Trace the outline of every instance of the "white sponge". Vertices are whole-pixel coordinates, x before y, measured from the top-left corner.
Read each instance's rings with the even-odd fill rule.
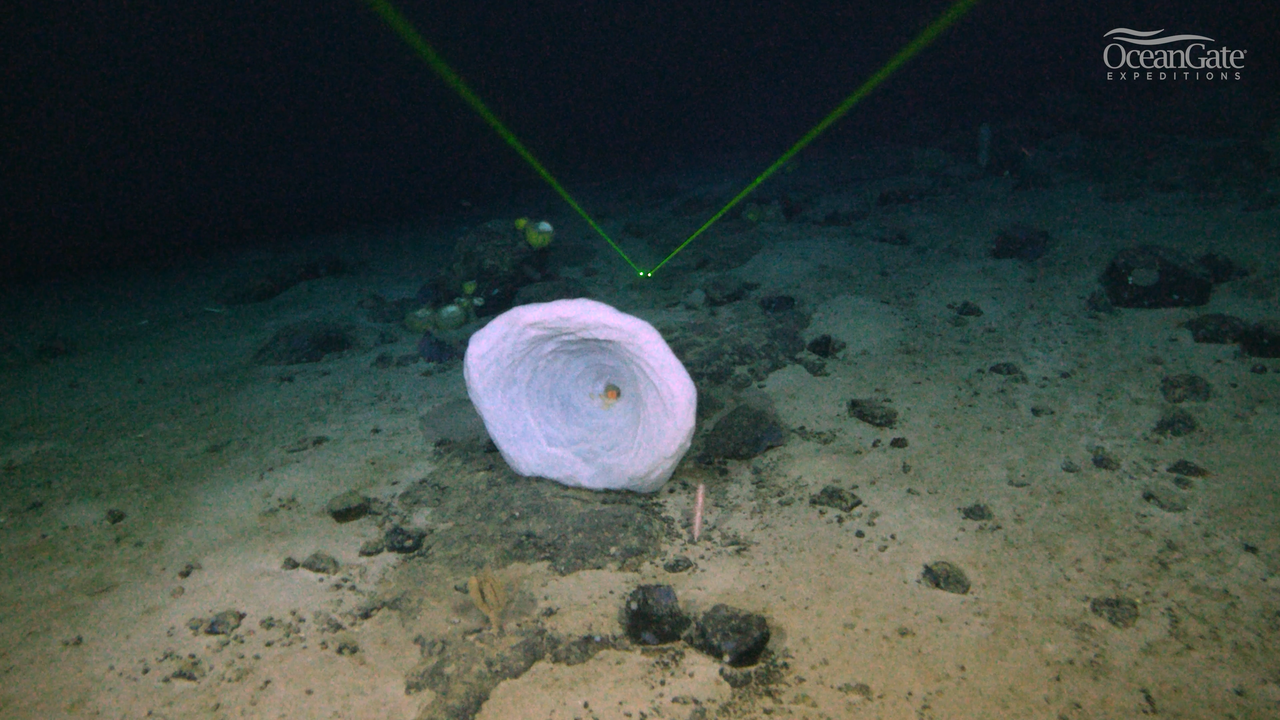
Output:
[[[660,488],[690,446],[695,423],[696,389],[684,367],[651,324],[594,300],[576,299],[518,306],[500,315],[470,338],[463,367],[469,395],[489,434],[511,468],[520,475],[545,477],[567,485],[596,489],[623,489],[649,493]]]

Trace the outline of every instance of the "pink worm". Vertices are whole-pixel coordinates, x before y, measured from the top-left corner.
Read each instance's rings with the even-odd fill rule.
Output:
[[[705,499],[705,484],[700,483],[697,488],[693,515],[693,521],[692,532],[693,542],[697,542],[701,533],[703,519]]]

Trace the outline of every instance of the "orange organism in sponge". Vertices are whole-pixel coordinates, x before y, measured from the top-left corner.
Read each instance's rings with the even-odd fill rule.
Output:
[[[597,395],[592,396],[601,402],[603,409],[610,409],[621,397],[621,391],[619,387],[612,383],[607,383],[604,387],[602,392]]]

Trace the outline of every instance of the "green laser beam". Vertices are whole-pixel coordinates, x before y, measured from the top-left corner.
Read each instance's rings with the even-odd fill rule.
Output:
[[[646,275],[593,219],[523,144],[484,103],[479,97],[425,40],[402,14],[386,0],[365,0],[372,8],[407,45],[497,133],[545,182],[613,248],[626,263],[641,276]]]
[[[764,171],[660,262],[645,274],[648,278],[673,258],[731,209],[749,195],[761,184],[801,151],[896,71],[970,10],[979,0],[959,0],[898,52],[879,70],[869,78]]]
[[[365,0],[372,8],[406,44],[496,132],[596,233],[600,235],[640,277],[649,277],[666,264],[808,145],[846,114],[859,102],[970,10],[980,0],[958,0],[928,26],[758,176],[660,262],[648,271],[642,270],[593,219],[509,129],[498,118],[429,44],[400,12],[386,0]]]

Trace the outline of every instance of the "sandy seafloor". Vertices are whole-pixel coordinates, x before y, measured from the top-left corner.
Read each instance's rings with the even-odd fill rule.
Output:
[[[773,293],[791,295],[809,319],[805,340],[827,332],[848,346],[816,377],[797,361],[757,383],[790,431],[786,444],[708,475],[690,456],[655,500],[675,528],[652,559],[559,575],[542,562],[494,568],[513,596],[500,637],[462,591],[469,573],[441,574],[393,552],[361,558],[358,547],[381,532],[371,517],[339,525],[323,511],[329,498],[349,489],[389,502],[443,462],[423,434],[425,412],[467,414],[461,363],[373,368],[378,353],[412,354],[416,336],[396,327],[397,341],[287,368],[254,365],[252,355],[283,324],[317,317],[372,327],[358,306],[363,297],[410,297],[464,229],[388,231],[294,243],[292,251],[245,253],[214,265],[131,272],[29,288],[6,298],[0,456],[0,715],[6,718],[415,718],[432,704],[433,690],[406,694],[406,679],[433,638],[488,648],[535,626],[565,637],[620,636],[619,607],[639,583],[670,583],[692,613],[723,602],[767,617],[774,675],[747,689],[730,688],[717,661],[680,644],[650,650],[619,643],[576,665],[543,660],[494,688],[476,717],[497,718],[1280,718],[1280,361],[1242,357],[1236,345],[1195,344],[1181,322],[1211,311],[1256,321],[1277,315],[1280,211],[1241,212],[1236,196],[1182,186],[1106,199],[1102,183],[1085,173],[1056,172],[1047,187],[1017,189],[1015,178],[980,176],[956,162],[940,180],[909,164],[836,184],[802,161],[796,172],[759,191],[764,204],[786,187],[806,187],[812,212],[794,221],[737,222],[721,239],[715,267],[674,262],[652,280],[637,280],[610,250],[552,204],[505,209],[510,216],[547,211],[562,229],[555,270],[599,299],[667,330],[730,310],[687,301],[714,274],[758,283],[741,307]],[[1250,277],[1218,285],[1206,307],[1090,312],[1085,303],[1114,252],[1145,242],[1194,256],[1215,251],[1251,271]],[[750,168],[685,181],[651,196],[622,181],[583,193],[609,230],[648,263],[662,254],[621,232],[627,221],[692,229],[751,174]],[[353,272],[303,283],[266,302],[229,308],[212,300],[226,279],[310,259],[323,252],[340,255]],[[1211,400],[1185,403],[1200,429],[1177,438],[1152,431],[1163,411],[1162,377],[1192,372],[1212,384]],[[995,232],[1017,221],[1046,230],[1055,240],[1047,256],[1032,263],[988,257]],[[877,429],[847,415],[853,397],[889,398],[901,416],[895,429]],[[922,566],[943,559],[965,569],[973,587],[961,596],[924,583]],[[696,546],[687,534],[693,484],[712,477],[707,533]],[[865,504],[845,517],[806,501],[828,483],[854,490]],[[230,637],[191,632],[187,621],[231,609],[245,618]],[[301,559],[322,549],[343,565],[334,577],[281,568],[286,555]],[[1121,628],[1090,610],[1094,598],[1134,600],[1137,622]],[[878,207],[879,191],[912,182],[942,189],[916,203]],[[36,361],[32,348],[52,332],[73,344],[71,355]],[[1168,464],[1190,460],[1211,473],[1175,488]],[[841,207],[867,211],[848,227],[825,227],[813,220]],[[349,611],[376,597],[401,598],[362,619]],[[1187,510],[1169,513],[1150,502],[1152,491],[1184,501]],[[705,196],[707,212],[672,219],[674,207]],[[993,520],[966,521],[958,508],[987,504]],[[955,303],[977,303],[984,314],[956,321]],[[1000,361],[1018,364],[1022,379],[986,372]],[[695,568],[670,574],[662,563],[683,554]],[[1120,464],[1108,471],[1090,461],[1099,447]],[[897,230],[911,238],[906,247],[873,241]],[[709,390],[732,406],[735,388]],[[488,511],[485,496],[474,494],[476,517]],[[411,520],[433,530],[430,512]]]

